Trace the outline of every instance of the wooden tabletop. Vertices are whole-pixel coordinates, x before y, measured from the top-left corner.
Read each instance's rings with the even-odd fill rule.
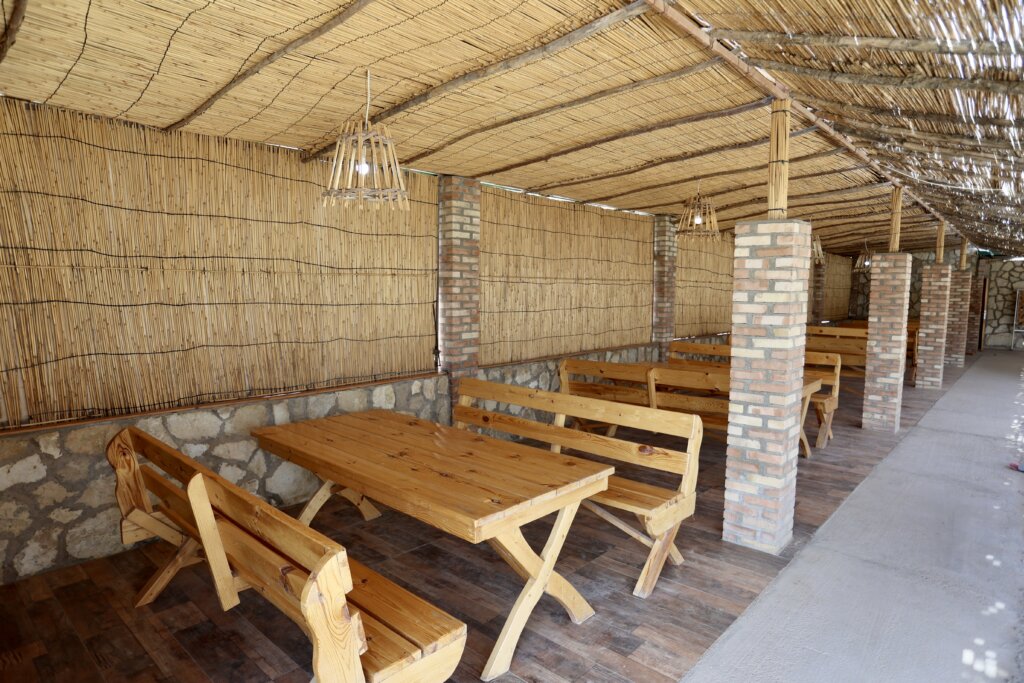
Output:
[[[375,410],[252,430],[261,447],[322,477],[351,488],[372,499],[471,542],[478,543],[525,524],[606,489],[608,477],[615,471],[611,466],[503,440],[496,439],[385,410]]]

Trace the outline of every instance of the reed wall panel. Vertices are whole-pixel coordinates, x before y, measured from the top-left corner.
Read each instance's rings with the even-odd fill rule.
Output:
[[[250,396],[320,388],[429,370],[434,367],[437,234],[436,178],[420,175],[409,177],[412,208],[408,213],[322,207],[319,196],[327,169],[323,164],[302,164],[294,151],[190,134],[171,134],[8,101],[0,102],[0,320],[0,426],[129,413]]]
[[[480,362],[486,366],[603,348],[650,343],[652,330],[653,218],[542,198],[484,186],[481,201],[480,269],[481,273],[480,339]]]
[[[826,266],[824,315],[827,320],[842,320],[849,317],[853,259],[826,252]]]
[[[676,276],[676,302],[675,337],[688,337],[731,332],[731,323],[733,279],[734,241],[731,233],[725,233],[718,242],[705,237],[683,236],[679,237]]]

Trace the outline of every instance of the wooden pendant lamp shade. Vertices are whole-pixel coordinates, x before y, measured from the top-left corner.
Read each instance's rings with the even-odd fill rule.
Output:
[[[369,120],[370,92],[370,75],[367,71],[367,103],[365,119],[347,122],[338,138],[326,190],[322,194],[325,206],[329,200],[333,206],[340,200],[344,208],[354,201],[359,208],[367,205],[377,208],[382,205],[409,210],[408,194],[394,144],[387,127],[382,124],[371,124]]]
[[[865,243],[864,248],[858,256],[852,270],[855,272],[870,272],[873,254],[869,249],[866,242]]]
[[[823,265],[825,262],[825,256],[820,236],[814,234],[812,242],[812,258],[814,263],[818,265]]]
[[[698,185],[697,193],[690,201],[678,225],[678,235],[706,237],[717,241],[720,236],[716,212],[714,206],[709,198],[701,193]]]

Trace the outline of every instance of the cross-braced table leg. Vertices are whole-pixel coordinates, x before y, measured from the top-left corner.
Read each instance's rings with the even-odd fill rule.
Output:
[[[303,508],[297,519],[304,524],[310,525],[313,519],[326,502],[335,494],[344,498],[354,505],[360,512],[365,520],[371,520],[380,516],[380,512],[369,499],[350,488],[343,487],[330,481],[324,481],[320,488],[316,491]]]
[[[594,614],[593,609],[571,584],[554,571],[554,566],[580,503],[575,502],[560,510],[545,546],[539,555],[529,546],[520,529],[501,534],[489,541],[492,546],[526,582],[507,619],[481,677],[485,681],[489,681],[509,671],[512,656],[529,616],[544,593],[551,595],[565,608],[573,622],[579,624]]]

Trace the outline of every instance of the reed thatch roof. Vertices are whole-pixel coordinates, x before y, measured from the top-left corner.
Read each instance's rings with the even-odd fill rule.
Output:
[[[977,243],[1008,251],[1023,251],[1021,133],[1023,19],[1020,6],[1008,0],[963,4],[958,0],[836,0],[757,2],[746,0],[636,0],[519,0],[485,3],[462,0],[357,0],[353,2],[240,0],[3,0],[5,38],[0,40],[0,94],[153,126],[301,148],[312,157],[328,146],[340,126],[363,110],[366,67],[374,74],[373,118],[391,127],[403,162],[420,169],[468,176],[581,200],[659,213],[679,213],[698,185],[716,201],[721,227],[766,213],[768,106],[765,88],[754,84],[767,73],[848,140],[825,133],[797,109],[791,147],[790,216],[809,219],[829,251],[854,253],[867,241],[877,249],[887,244],[892,181],[907,186],[902,232],[904,249],[932,246],[941,218]],[[697,38],[681,29],[678,17],[704,28]],[[765,71],[741,75],[735,57]]]

